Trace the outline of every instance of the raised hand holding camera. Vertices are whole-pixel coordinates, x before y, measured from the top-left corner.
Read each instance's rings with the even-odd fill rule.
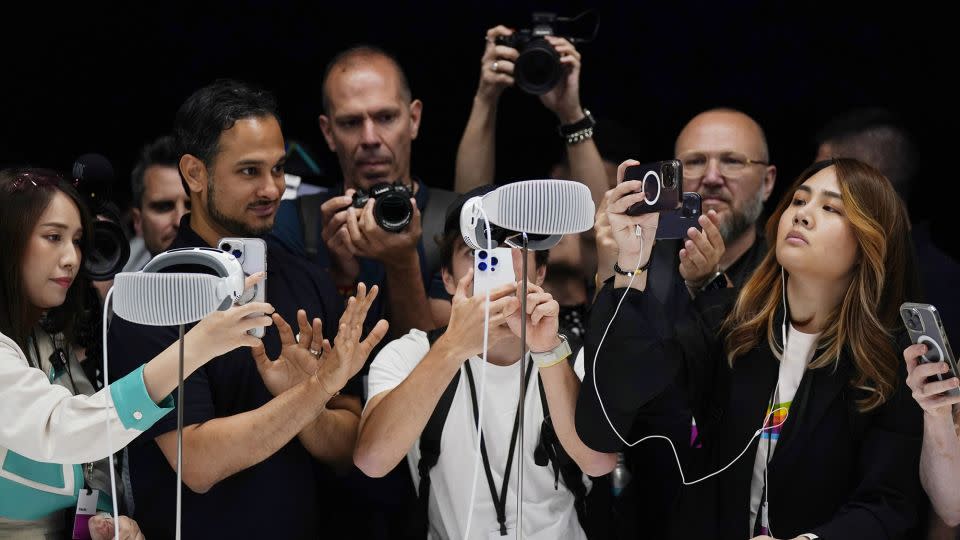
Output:
[[[412,197],[410,201],[412,212],[409,224],[403,231],[391,232],[381,227],[375,214],[376,200],[368,199],[361,210],[351,205],[346,211],[346,226],[349,236],[350,243],[353,247],[355,255],[375,259],[387,264],[404,264],[412,256],[416,256],[416,246],[422,234],[421,214]]]
[[[332,197],[320,206],[322,229],[321,237],[331,254],[331,270],[337,283],[353,285],[359,275],[359,264],[356,258],[356,249],[353,245],[346,225],[347,217],[347,209],[351,206],[356,189],[347,189],[344,195]]]

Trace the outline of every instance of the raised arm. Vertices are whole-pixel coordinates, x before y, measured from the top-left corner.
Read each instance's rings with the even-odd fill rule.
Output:
[[[392,470],[408,452],[421,433],[446,387],[465,360],[482,351],[484,318],[484,297],[466,297],[466,292],[472,285],[472,270],[460,281],[452,302],[452,313],[447,330],[436,342],[422,358],[403,380],[391,390],[380,392],[369,400],[361,418],[360,429],[353,461],[367,476],[380,477]],[[491,292],[489,346],[509,335],[509,330],[501,326],[517,300],[509,296],[515,289],[515,285],[509,284]],[[371,367],[371,386],[378,373],[388,365],[410,363],[419,360],[400,358],[394,341],[380,353]],[[413,339],[408,336],[400,339]]]
[[[581,55],[568,40],[554,36],[545,36],[560,56],[560,63],[565,75],[555,87],[540,97],[544,105],[556,115],[560,125],[573,125],[585,119],[586,115],[580,101],[579,80],[581,69]],[[584,183],[590,190],[595,207],[599,207],[607,191],[612,187],[600,154],[592,138],[586,138],[579,141],[567,142],[566,149],[571,179]]]
[[[616,454],[593,451],[581,440],[574,425],[574,417],[580,382],[566,358],[545,365],[538,364],[539,375],[542,381],[552,424],[563,448],[584,472],[591,476],[600,476],[611,471],[616,464]],[[527,312],[523,317],[518,311],[508,319],[509,328],[519,337],[521,322],[525,320],[527,341],[531,352],[540,353],[552,350],[563,345],[558,335],[558,323],[559,305],[552,296],[535,283],[528,283]]]
[[[320,415],[331,396],[329,387],[336,388],[336,381],[319,377],[311,377],[257,409],[228,417],[216,418],[202,423],[185,426],[183,433],[183,481],[194,492],[205,493],[219,482],[228,477],[265,460],[288,443]],[[177,461],[177,438],[175,430],[156,437],[155,440],[173,469]]]
[[[292,328],[277,314],[272,315],[281,341],[280,357],[270,360],[261,346],[251,350],[259,372],[265,384],[274,396],[279,396],[316,374],[323,363],[338,362],[338,356],[356,356],[351,362],[362,366],[370,352],[383,338],[387,327],[385,321],[380,321],[363,343],[358,342],[361,336],[359,330],[379,292],[375,285],[367,295],[365,284],[359,283],[356,297],[349,300],[340,321],[334,347],[323,336],[321,319],[315,318],[310,323],[304,310],[298,310],[297,316],[299,332],[295,338]],[[314,458],[338,467],[345,467],[350,463],[360,414],[344,405],[349,396],[340,396],[323,407],[314,420],[308,423],[298,434],[299,440]]]
[[[514,48],[494,44],[497,37],[512,34],[510,30],[501,25],[487,31],[485,48],[480,64],[480,78],[467,123],[457,151],[454,190],[462,194],[477,187],[494,183],[495,161],[495,135],[497,108],[499,97],[505,88],[513,85],[513,63],[519,54]]]
[[[109,391],[105,389],[91,396],[73,396],[65,388],[52,384],[42,371],[27,366],[25,355],[12,340],[0,336],[0,408],[4,419],[0,426],[0,445],[31,459],[57,463],[78,463],[102,459],[122,448],[171,410],[172,404],[163,401],[177,385],[178,343],[171,345],[146,364],[111,384]],[[211,359],[237,347],[259,343],[258,339],[246,334],[248,329],[271,324],[269,317],[243,318],[253,313],[274,311],[270,304],[252,303],[210,314],[187,334],[185,341],[185,374],[189,375]],[[105,435],[108,420],[113,446],[108,448]]]
[[[920,479],[935,511],[948,526],[960,525],[960,492],[957,488],[960,483],[960,441],[954,419],[953,408],[960,400],[960,395],[955,396],[942,393],[958,387],[958,380],[955,376],[942,381],[928,382],[930,378],[947,373],[948,367],[945,362],[919,363],[917,359],[928,351],[925,344],[907,346],[903,353],[908,372],[907,383],[911,389],[913,397],[923,409],[923,440],[920,461]]]

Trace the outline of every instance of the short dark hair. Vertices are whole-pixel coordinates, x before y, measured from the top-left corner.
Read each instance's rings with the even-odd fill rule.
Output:
[[[918,169],[918,152],[910,134],[898,117],[889,110],[881,108],[866,108],[851,110],[830,120],[818,133],[815,140],[818,146],[825,143],[830,145],[834,157],[844,157],[855,158],[876,168],[888,179],[903,200],[907,200],[911,190],[911,185]]]
[[[142,205],[142,199],[145,189],[145,171],[152,166],[163,166],[178,169],[180,155],[177,150],[174,138],[168,134],[158,138],[142,147],[140,151],[138,160],[131,171],[131,189],[133,206],[139,209]]]
[[[28,168],[0,170],[0,245],[6,246],[0,267],[0,332],[12,339],[26,352],[27,337],[36,321],[29,320],[33,309],[28,302],[23,286],[23,261],[34,228],[56,193],[61,192],[70,198],[77,208],[80,215],[83,232],[82,254],[88,253],[93,241],[93,227],[91,217],[79,193],[56,172],[44,169]],[[59,321],[61,329],[70,337],[73,323],[83,310],[83,300],[87,282],[81,272],[68,290],[66,298],[63,304],[47,311],[48,319]],[[82,269],[83,257],[78,263]]]
[[[463,241],[460,226],[459,217],[463,206],[470,198],[481,196],[496,189],[497,185],[482,185],[458,196],[446,209],[443,233],[434,239],[438,246],[439,250],[441,268],[451,270],[454,253]],[[535,254],[535,264],[538,268],[547,264],[549,257],[549,250],[537,250]]]
[[[219,150],[219,140],[222,132],[232,128],[237,121],[246,118],[272,116],[280,123],[279,111],[276,100],[271,93],[248,84],[230,79],[220,79],[196,91],[184,102],[176,113],[173,130],[178,157],[187,154],[194,155],[210,168]],[[184,180],[184,188],[189,192]]]
[[[400,86],[399,90],[401,98],[406,102],[412,101],[412,94],[408,80],[404,71],[395,56],[378,47],[371,45],[357,45],[339,53],[328,63],[324,70],[321,86],[323,114],[329,115],[331,106],[330,98],[327,92],[327,83],[333,69],[339,66],[352,66],[373,58],[383,58],[393,65],[397,73]]]

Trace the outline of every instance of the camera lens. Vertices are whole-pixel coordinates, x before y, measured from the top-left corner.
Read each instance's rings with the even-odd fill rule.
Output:
[[[223,251],[230,252],[232,251],[232,248],[230,244],[229,243],[225,243],[221,245],[221,248]]]
[[[918,311],[916,309],[912,309],[908,312],[906,312],[905,321],[906,325],[910,330],[919,332],[923,332],[923,323]]]
[[[485,250],[481,250],[479,251],[478,251],[477,255],[481,260],[485,260],[486,259],[488,255],[486,251]]]
[[[536,95],[541,95],[551,90],[561,79],[560,59],[559,55],[550,43],[542,38],[536,38],[527,43],[516,60],[514,72],[517,86],[525,92]]]
[[[413,213],[413,209],[409,199],[405,196],[395,192],[391,192],[377,198],[374,209],[375,218],[379,225],[385,230],[392,232],[398,232],[402,230],[410,223]]]
[[[129,258],[129,244],[123,231],[114,221],[105,221],[99,220],[94,223],[91,249],[84,256],[84,274],[91,279],[99,281],[111,279],[122,270]]]
[[[677,185],[677,179],[676,168],[671,164],[669,163],[664,165],[661,171],[662,182],[665,189],[675,189]]]
[[[236,249],[232,251],[233,256],[239,260],[242,255],[242,251],[238,249]]]

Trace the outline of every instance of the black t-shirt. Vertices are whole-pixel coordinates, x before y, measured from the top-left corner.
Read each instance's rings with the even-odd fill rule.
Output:
[[[183,487],[182,522],[183,538],[318,538],[328,515],[321,509],[328,508],[324,498],[337,495],[327,482],[335,482],[332,471],[309,454],[296,437],[265,461],[224,479],[202,496]],[[196,424],[257,409],[273,398],[262,381],[248,348],[241,348],[212,360],[185,380],[184,425]],[[157,436],[176,429],[176,414],[169,414],[127,447],[127,472],[133,505],[128,509],[147,538],[173,538],[175,529],[176,474],[153,439]],[[325,335],[332,340],[342,308],[342,303],[325,271],[268,240],[267,299],[284,319],[296,328],[296,310],[303,307],[311,317],[321,317]],[[109,332],[109,356],[111,381],[120,378],[154,357],[177,339],[177,327],[141,327],[115,316]],[[206,246],[205,242],[192,230],[187,215],[171,248]],[[276,328],[270,326],[263,340],[269,356],[273,359],[279,353],[280,343]]]

